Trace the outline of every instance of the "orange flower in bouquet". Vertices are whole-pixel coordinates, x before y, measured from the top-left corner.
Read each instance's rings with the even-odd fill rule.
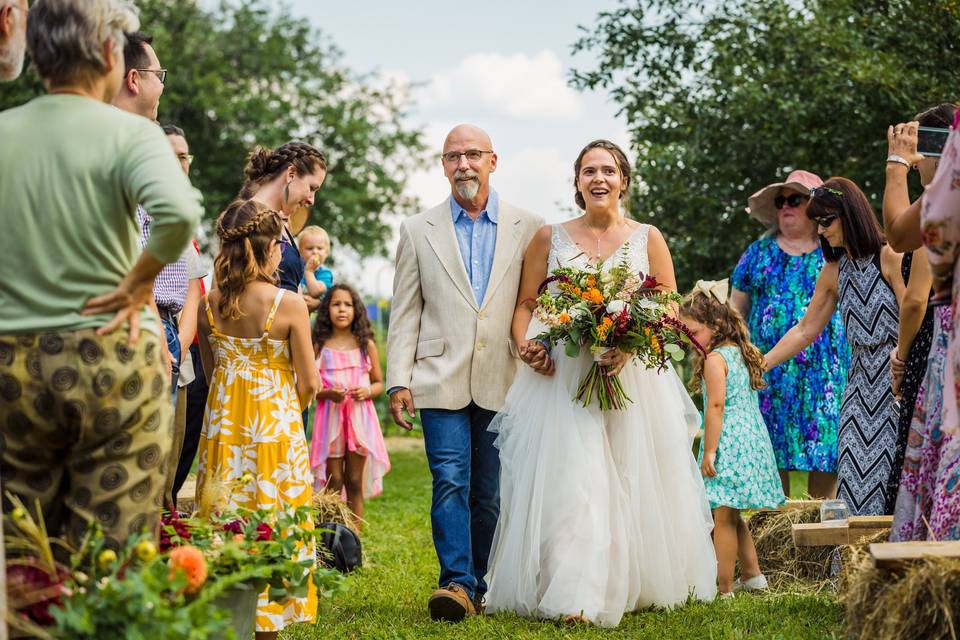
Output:
[[[169,555],[170,576],[172,580],[181,570],[185,575],[188,583],[183,592],[189,594],[195,594],[199,592],[207,578],[207,565],[203,554],[197,547],[186,545],[171,550]]]

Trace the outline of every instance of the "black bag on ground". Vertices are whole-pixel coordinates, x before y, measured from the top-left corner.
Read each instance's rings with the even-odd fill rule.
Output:
[[[362,565],[362,553],[361,542],[357,534],[351,528],[339,523],[327,522],[319,524],[317,528],[322,530],[320,542],[322,548],[317,550],[318,560],[325,566],[334,568],[343,573],[348,573]]]

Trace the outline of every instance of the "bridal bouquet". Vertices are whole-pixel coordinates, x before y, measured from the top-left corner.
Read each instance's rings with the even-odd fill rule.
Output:
[[[534,315],[549,328],[536,337],[553,345],[563,343],[568,357],[578,357],[582,348],[589,348],[594,357],[594,363],[579,385],[575,399],[585,407],[596,397],[602,410],[623,409],[631,400],[625,392],[618,376],[608,376],[606,370],[597,361],[602,353],[615,348],[633,356],[647,368],[664,369],[669,360],[681,361],[689,347],[704,351],[684,324],[670,315],[671,305],[682,301],[679,294],[660,290],[655,277],[632,272],[625,261],[606,271],[559,267],[539,286]],[[547,290],[550,283],[556,283],[556,293]]]

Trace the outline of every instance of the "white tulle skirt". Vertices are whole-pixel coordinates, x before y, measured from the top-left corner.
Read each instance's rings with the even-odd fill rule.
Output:
[[[660,373],[628,364],[620,375],[623,387],[633,401],[625,410],[603,413],[594,406],[584,408],[572,400],[580,380],[592,362],[588,353],[572,360],[555,348],[556,374],[548,378],[522,366],[507,396],[505,407],[492,422],[501,461],[501,511],[491,553],[486,612],[513,611],[524,616],[549,619],[578,614],[601,626],[617,626],[624,613],[653,606],[669,607],[684,603],[690,597],[706,600],[716,597],[716,561],[710,533],[713,523],[699,470],[690,446],[701,419],[673,368]]]

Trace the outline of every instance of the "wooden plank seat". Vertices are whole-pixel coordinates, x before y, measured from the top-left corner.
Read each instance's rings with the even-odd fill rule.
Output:
[[[926,557],[960,558],[960,541],[913,541],[909,542],[883,543],[874,543],[869,546],[869,550],[874,567],[886,570],[898,570],[913,562]]]
[[[177,496],[177,510],[183,513],[192,513],[196,507],[195,491],[196,493],[196,477],[191,475],[184,482]]]
[[[792,525],[792,535],[795,546],[832,546],[852,544],[884,532],[889,532],[892,522],[893,516],[887,515],[878,516],[850,516],[846,525],[837,526],[826,523],[804,523]]]
[[[766,508],[757,510],[757,512],[783,511],[798,510],[810,507],[820,507],[822,500],[816,499],[788,499],[779,507],[775,509]]]

